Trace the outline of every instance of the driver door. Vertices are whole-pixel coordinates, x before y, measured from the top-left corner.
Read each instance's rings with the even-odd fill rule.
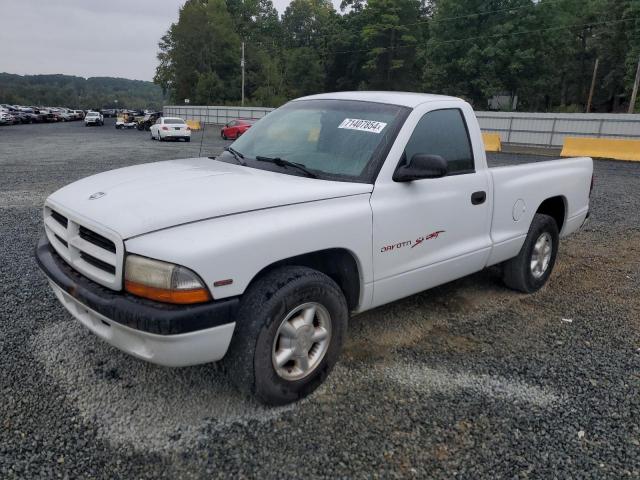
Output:
[[[414,109],[400,133],[378,177],[371,199],[373,218],[374,307],[484,269],[490,250],[491,188],[482,145],[473,145],[468,132],[468,123],[478,124],[470,107],[461,108],[460,102],[433,102]],[[439,155],[447,161],[448,173],[442,177],[400,182],[393,181],[393,173],[399,164],[406,161],[416,154]]]

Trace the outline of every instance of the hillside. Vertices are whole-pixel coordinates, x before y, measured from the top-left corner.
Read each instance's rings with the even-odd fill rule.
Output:
[[[94,77],[86,79],[81,77],[57,74],[53,75],[18,75],[6,73],[0,73],[0,103],[29,105],[66,106],[72,108],[100,108],[104,107],[147,108],[160,108],[164,102],[161,88],[151,82],[108,77]]]

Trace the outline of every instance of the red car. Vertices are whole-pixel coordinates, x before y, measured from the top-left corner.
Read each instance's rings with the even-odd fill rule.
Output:
[[[239,119],[237,120],[233,120],[229,122],[222,128],[221,133],[221,137],[226,140],[231,139],[235,140],[236,139],[247,131],[251,127],[255,120],[243,120]]]

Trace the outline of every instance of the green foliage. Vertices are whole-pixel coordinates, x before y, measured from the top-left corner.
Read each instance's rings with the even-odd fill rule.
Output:
[[[64,75],[29,75],[23,76],[5,73],[0,73],[0,103],[46,106],[62,106],[79,109],[124,107],[133,109],[150,108],[158,109],[162,107],[164,100],[161,89],[156,85],[150,82],[107,77],[94,77],[86,79],[80,77]]]
[[[486,108],[487,100],[496,95],[518,96],[518,108],[534,111],[584,110],[596,57],[600,62],[592,110],[620,111],[628,100],[640,51],[640,0],[367,0],[343,0],[341,14],[337,13],[329,0],[292,0],[280,19],[270,0],[188,0],[181,10],[179,19],[161,40],[155,81],[177,102],[193,97],[198,103],[219,104],[238,104],[240,99],[240,44],[246,43],[246,103],[277,107],[290,98],[325,91],[357,89],[407,90],[449,94],[466,98],[478,108]]]
[[[364,88],[399,90],[411,90],[419,87],[419,66],[415,53],[416,47],[422,36],[421,26],[415,24],[420,17],[420,2],[413,0],[370,0],[360,14],[365,16],[360,35],[363,46],[367,48],[366,59],[363,68],[367,76],[364,84]]]

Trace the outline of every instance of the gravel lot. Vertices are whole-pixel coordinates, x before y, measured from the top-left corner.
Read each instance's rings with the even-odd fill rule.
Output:
[[[507,290],[492,269],[358,316],[352,320],[344,356],[327,383],[305,402],[283,408],[266,409],[237,394],[213,365],[173,370],[145,364],[98,341],[67,314],[55,299],[33,259],[33,249],[41,231],[41,206],[46,196],[63,185],[87,175],[127,165],[199,155],[200,133],[189,143],[150,142],[148,132],[116,131],[110,121],[103,127],[85,128],[82,123],[28,125],[0,128],[0,279],[0,478],[152,478],[247,477],[270,478],[318,477],[551,478],[618,478],[640,476],[640,164],[597,160],[591,221],[584,230],[562,243],[558,263],[547,287],[531,297]],[[216,129],[208,129],[202,147],[203,154],[219,153],[224,145]],[[537,157],[492,155],[492,166],[533,160]]]

